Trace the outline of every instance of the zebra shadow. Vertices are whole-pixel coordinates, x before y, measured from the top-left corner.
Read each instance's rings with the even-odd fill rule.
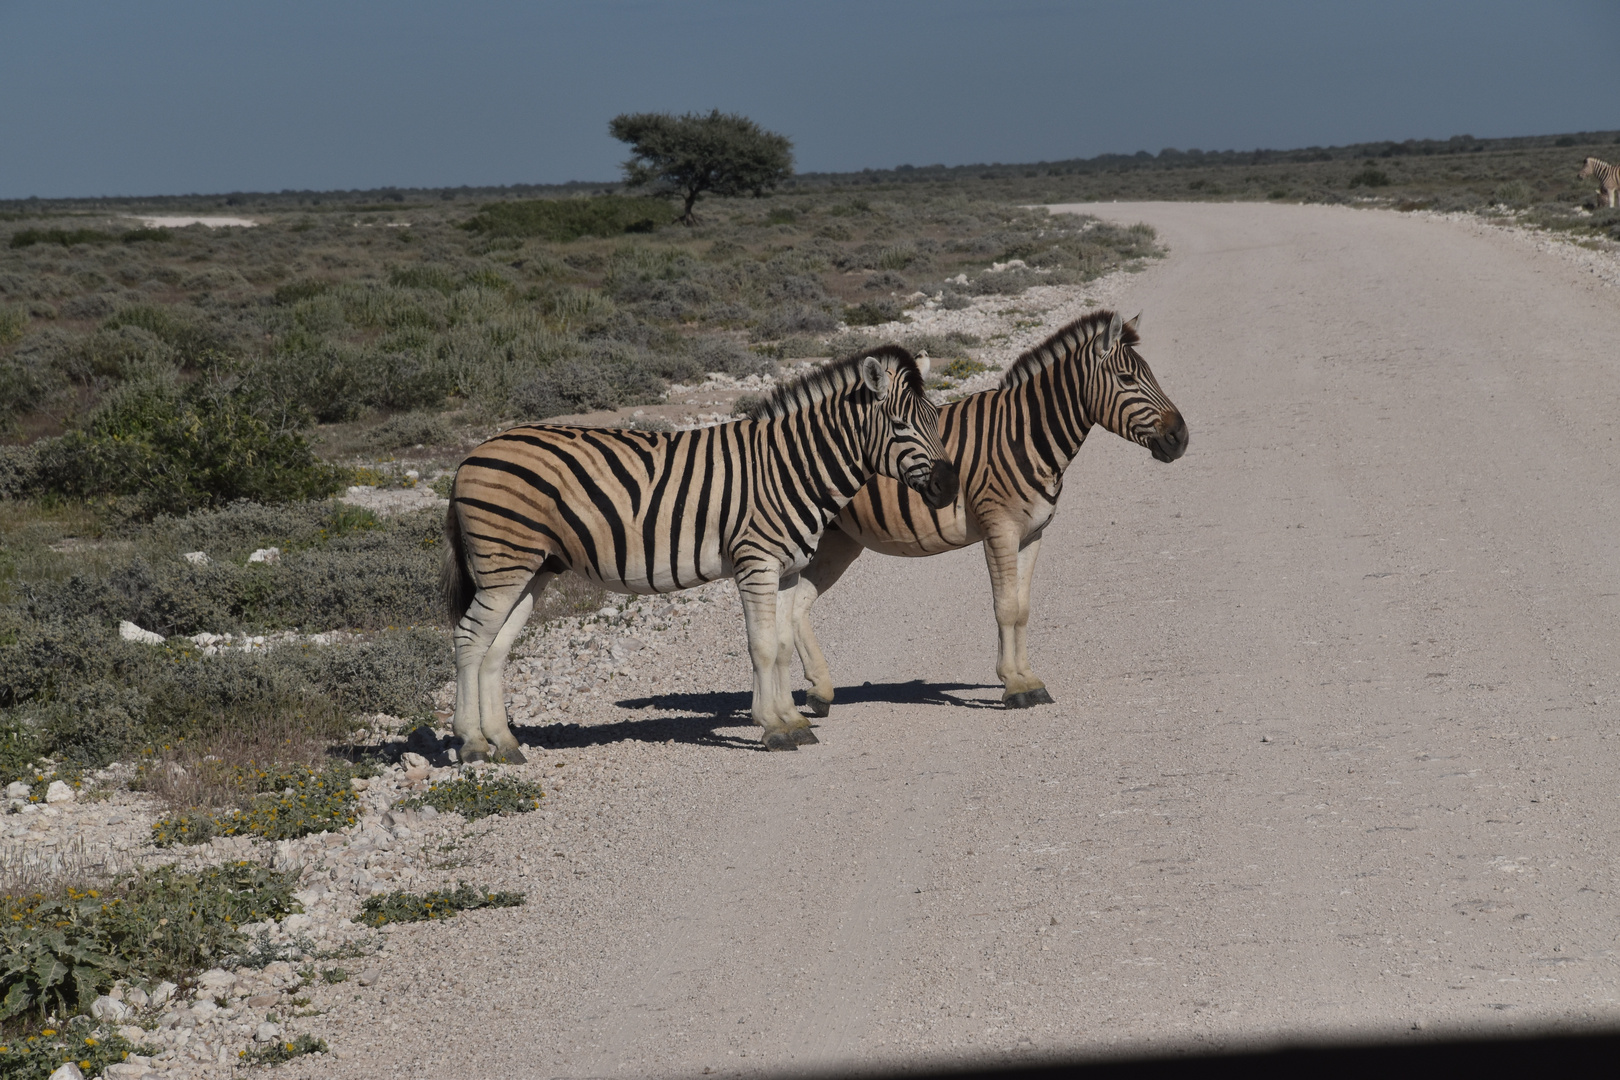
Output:
[[[540,725],[512,725],[512,731],[522,746],[544,749],[562,749],[604,745],[631,740],[649,742],[676,742],[732,749],[764,751],[756,734],[743,735],[719,730],[730,728],[752,728],[750,692],[677,693],[614,702],[618,707],[635,711],[654,710],[652,716],[599,724],[556,723]]]
[[[916,679],[904,682],[875,683],[866,682],[859,686],[836,687],[834,706],[867,703],[910,704],[976,709],[1003,709],[1000,697],[1003,688],[1001,684],[940,683]],[[958,692],[969,692],[992,691],[995,697],[958,696]],[[803,694],[795,694],[795,700],[803,704]]]

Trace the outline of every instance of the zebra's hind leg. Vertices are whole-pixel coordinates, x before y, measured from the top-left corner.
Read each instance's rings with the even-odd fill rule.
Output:
[[[454,734],[461,739],[460,757],[464,761],[488,760],[490,748],[484,732],[482,709],[487,697],[483,684],[486,660],[493,644],[516,604],[523,598],[524,585],[513,585],[497,589],[479,589],[453,631],[457,686],[453,723]],[[501,700],[498,679],[494,691],[497,703]]]

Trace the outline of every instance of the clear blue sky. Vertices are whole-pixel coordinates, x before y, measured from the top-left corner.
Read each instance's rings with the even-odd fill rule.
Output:
[[[1620,3],[1615,0],[1464,0],[1047,2],[1043,0],[789,3],[595,1],[579,4],[341,0],[156,0],[94,3],[0,0],[0,198],[613,180],[625,149],[606,135],[607,120],[621,111],[735,110],[793,138],[801,170],[1049,160],[1143,149],[1289,147],[1411,137],[1492,136],[1620,127]]]

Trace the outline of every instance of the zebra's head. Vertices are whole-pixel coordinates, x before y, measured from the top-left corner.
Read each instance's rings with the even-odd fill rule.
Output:
[[[873,407],[868,410],[864,434],[868,460],[876,473],[901,481],[914,490],[934,509],[942,509],[955,501],[959,482],[956,467],[949,459],[939,438],[939,410],[927,397],[922,378],[927,370],[905,349],[891,344],[870,352],[858,361],[862,389],[871,394]]]
[[[1596,171],[1602,163],[1598,158],[1588,156],[1585,160],[1584,165],[1578,175],[1581,178],[1588,178],[1594,175]]]
[[[1099,319],[1088,347],[1091,363],[1084,365],[1083,406],[1091,421],[1128,440],[1149,448],[1154,458],[1164,463],[1176,460],[1186,451],[1190,437],[1184,418],[1162,390],[1147,363],[1137,351],[1139,315],[1126,323],[1114,312],[1105,324]]]

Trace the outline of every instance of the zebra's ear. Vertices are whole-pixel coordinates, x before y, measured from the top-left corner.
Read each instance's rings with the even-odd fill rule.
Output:
[[[1098,337],[1097,350],[1098,355],[1103,356],[1110,354],[1121,337],[1123,330],[1123,321],[1117,312],[1112,315],[1110,323]]]
[[[874,355],[862,358],[860,368],[862,380],[866,387],[879,397],[887,397],[891,386],[891,378],[886,364]]]
[[[930,371],[931,363],[931,359],[926,351],[926,349],[918,353],[915,358],[920,374],[926,377]]]
[[[1140,311],[1136,316],[1124,324],[1125,328],[1129,330],[1133,333],[1139,333],[1141,315]]]

